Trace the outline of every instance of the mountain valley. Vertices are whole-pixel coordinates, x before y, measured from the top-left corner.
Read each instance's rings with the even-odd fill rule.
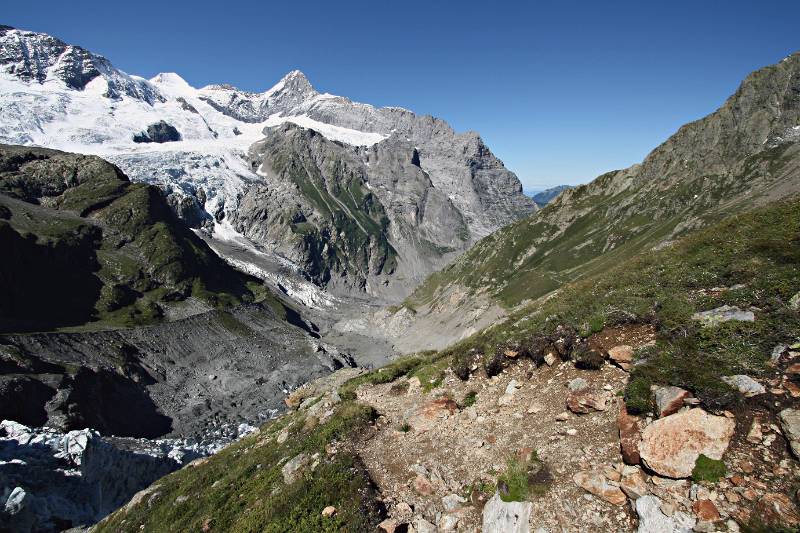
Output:
[[[798,531],[800,519],[800,52],[752,73],[718,110],[684,126],[632,167],[603,174],[585,185],[553,187],[532,197],[475,132],[458,133],[443,120],[397,107],[376,107],[316,90],[298,69],[264,92],[252,93],[224,84],[195,88],[173,72],[146,79],[124,73],[104,57],[46,34],[0,26],[0,367],[0,531],[242,531],[517,532],[600,531],[679,532]]]

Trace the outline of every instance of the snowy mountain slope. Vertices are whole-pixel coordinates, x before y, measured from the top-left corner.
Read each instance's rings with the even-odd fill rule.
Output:
[[[434,235],[426,241],[447,243],[448,257],[462,252],[478,239],[537,208],[522,192],[519,180],[494,157],[475,132],[457,134],[444,121],[398,108],[377,108],[315,90],[301,72],[293,71],[264,93],[248,93],[227,85],[213,85],[196,89],[174,73],[162,73],[148,80],[119,71],[105,58],[47,35],[1,26],[0,31],[0,142],[48,147],[101,156],[120,166],[132,179],[158,185],[167,193],[170,204],[187,222],[218,236],[227,234],[213,231],[214,225],[239,213],[241,199],[255,186],[270,186],[270,173],[255,173],[266,155],[249,153],[251,145],[287,122],[315,131],[353,155],[388,139],[414,148],[418,164],[401,169],[388,189],[369,191],[365,182],[366,204],[338,214],[324,213],[312,219],[323,237],[336,216],[345,216],[345,228],[358,223],[360,209],[376,209],[386,201],[397,203],[397,193],[410,171],[416,181],[419,168],[427,175],[428,187],[406,203],[420,206],[425,197],[445,197],[467,225],[456,243],[447,235]],[[326,278],[357,276],[343,286],[365,288],[370,273],[352,273],[351,258],[331,262]],[[135,142],[133,138],[158,124],[175,129],[180,140],[169,142]],[[319,263],[318,252],[291,241],[303,263]],[[413,263],[424,271],[411,273],[416,280],[442,264],[433,257]],[[254,241],[255,246],[273,252],[288,243]],[[296,191],[295,196],[308,194],[299,189],[295,178],[279,185]],[[442,257],[436,246],[422,255]],[[391,235],[393,219],[390,213],[386,235]],[[241,234],[250,233],[241,225],[235,229]],[[336,189],[337,175],[330,181]]]

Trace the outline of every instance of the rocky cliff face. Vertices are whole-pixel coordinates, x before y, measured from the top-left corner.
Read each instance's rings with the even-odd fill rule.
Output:
[[[149,81],[117,71],[106,59],[47,35],[2,27],[0,37],[0,141],[52,147],[102,155],[123,169],[132,179],[157,185],[166,191],[176,212],[195,227],[201,227],[218,239],[247,236],[255,247],[290,259],[303,267],[303,275],[333,290],[353,295],[399,300],[425,276],[461,253],[479,239],[536,209],[535,202],[524,196],[516,176],[505,168],[475,132],[457,133],[444,121],[398,108],[378,108],[316,91],[302,72],[293,71],[264,93],[249,93],[224,84],[195,89],[175,74],[160,74]],[[356,184],[355,203],[324,206],[314,188],[295,187],[297,209],[274,205],[272,199],[282,194],[287,180],[296,183]],[[281,158],[321,150],[329,153],[311,164],[294,166],[290,178]],[[290,219],[267,231],[264,226],[277,222],[276,212],[292,211]],[[282,127],[288,122],[318,133],[317,137],[297,134],[297,128]],[[436,219],[455,224],[454,232],[432,226]],[[368,181],[383,184],[371,191],[365,188]],[[368,161],[369,149],[383,157]],[[327,201],[341,200],[336,190]],[[410,213],[399,213],[400,205],[408,206]],[[340,166],[328,164],[335,158],[343,162]],[[230,235],[231,223],[239,236]]]
[[[777,64],[752,73],[718,111],[685,126],[647,156],[641,164],[602,175],[589,184],[565,191],[544,209],[487,237],[445,270],[430,277],[405,303],[419,313],[404,323],[405,331],[418,338],[419,327],[447,324],[453,326],[441,343],[451,342],[488,324],[481,322],[487,309],[497,311],[541,296],[578,277],[607,268],[643,250],[664,245],[679,236],[717,220],[726,215],[800,192],[800,54],[793,54]],[[412,343],[406,349],[420,348]]]

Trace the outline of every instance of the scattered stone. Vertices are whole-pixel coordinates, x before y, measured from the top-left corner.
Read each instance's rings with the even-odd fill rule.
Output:
[[[322,516],[328,518],[333,516],[336,514],[337,510],[334,506],[328,506],[323,509],[322,513]]]
[[[713,501],[709,499],[701,499],[694,502],[692,508],[699,521],[707,521],[714,522],[721,519],[719,512]]]
[[[505,356],[512,359],[516,359],[519,355],[520,352],[516,350],[511,349],[507,349],[503,352]]]
[[[723,322],[735,320],[740,321],[753,322],[755,318],[753,311],[745,311],[736,306],[725,305],[718,308],[707,311],[696,313],[692,315],[692,319],[702,322],[704,326],[711,327],[715,326]]]
[[[618,482],[621,480],[621,474],[618,470],[611,466],[605,466],[602,470],[604,475],[607,479],[611,481]]]
[[[276,442],[279,444],[283,444],[284,443],[288,440],[289,434],[289,427],[285,428],[280,432],[276,438]]]
[[[641,437],[640,419],[627,413],[626,407],[623,401],[620,407],[620,411],[617,420],[619,434],[621,454],[625,463],[631,465],[636,465],[640,463],[639,444]]]
[[[532,502],[503,502],[497,492],[484,506],[482,517],[482,533],[530,533],[529,521],[533,506]]]
[[[779,413],[780,426],[783,433],[789,442],[791,449],[795,456],[800,459],[800,410],[796,409],[788,408]]]
[[[423,496],[430,496],[434,491],[433,487],[429,480],[425,476],[418,474],[414,481],[414,490],[419,494]]]
[[[554,353],[550,352],[544,356],[544,362],[549,366],[551,366],[556,363],[557,359],[556,355]]]
[[[633,363],[634,348],[628,345],[619,345],[608,350],[608,355],[610,359],[624,370],[628,371],[631,367]]]
[[[534,403],[528,408],[527,413],[530,414],[537,414],[541,412],[542,408],[539,404],[535,403]]]
[[[588,388],[589,384],[585,379],[579,377],[575,378],[568,383],[568,389],[572,392],[579,391]]]
[[[684,406],[684,400],[692,396],[691,393],[681,388],[673,386],[655,386],[653,390],[655,397],[655,401],[658,415],[662,418],[675,413]]]
[[[555,416],[556,421],[565,421],[569,420],[570,416],[568,412],[565,411]]]
[[[442,503],[444,507],[445,511],[453,511],[463,506],[467,501],[466,499],[456,494],[450,494],[442,498]]]
[[[761,421],[759,417],[754,417],[753,420],[752,425],[746,437],[747,441],[754,444],[758,444],[762,442],[763,436],[761,425]]]
[[[568,396],[566,402],[567,408],[571,411],[577,414],[586,414],[592,411],[606,411],[608,402],[612,396],[608,391],[604,391],[594,392],[587,388],[583,388],[572,392]]]
[[[644,429],[639,447],[642,462],[650,469],[666,477],[685,478],[690,476],[700,454],[719,461],[727,448],[735,428],[735,422],[724,417],[711,415],[699,408],[694,408],[656,420]]]
[[[453,414],[457,411],[458,407],[457,403],[451,398],[437,398],[426,403],[407,419],[407,423],[416,431],[427,431],[436,425],[440,419]]]
[[[439,521],[439,531],[454,531],[457,527],[460,520],[460,514],[451,512],[449,513],[443,513]]]
[[[630,499],[635,500],[647,494],[648,490],[645,474],[638,467],[631,473],[625,474],[620,481],[620,488]]]
[[[674,512],[672,516],[665,515],[661,510],[662,501],[654,495],[646,495],[637,499],[635,503],[635,508],[639,518],[639,522],[638,533],[690,533],[696,524],[696,520],[685,513],[681,512]]]
[[[378,524],[378,528],[388,533],[394,533],[397,531],[399,524],[396,520],[392,519],[387,519]]]
[[[800,292],[799,292],[790,298],[789,303],[789,307],[794,310],[800,310]]]
[[[436,526],[428,521],[421,517],[417,517],[412,524],[416,532],[417,533],[436,533]]]
[[[311,457],[305,453],[301,453],[286,463],[281,469],[284,481],[287,485],[293,483],[299,479],[304,471],[311,463]]]
[[[766,393],[765,387],[747,375],[743,375],[726,376],[721,378],[721,380],[740,392],[746,397],[750,397]]]
[[[779,344],[781,345],[776,345],[773,349],[771,353],[770,362],[769,362],[772,367],[777,366],[783,353],[784,353],[789,349],[788,345],[784,344]]]
[[[573,481],[579,486],[583,488],[587,491],[614,505],[620,505],[624,504],[626,500],[626,496],[619,487],[611,485],[603,474],[597,471],[583,471],[576,473],[573,477]]]

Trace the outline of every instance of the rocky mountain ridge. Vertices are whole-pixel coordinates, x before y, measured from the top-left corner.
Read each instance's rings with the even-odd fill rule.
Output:
[[[441,347],[486,327],[509,309],[541,297],[572,280],[608,268],[644,250],[665,245],[677,237],[731,214],[800,192],[800,52],[752,73],[718,111],[684,126],[635,166],[605,174],[588,184],[564,191],[542,210],[487,237],[446,268],[434,274],[411,295],[397,313],[376,315],[375,322],[384,324],[406,351]],[[429,333],[427,342],[418,344],[420,327]],[[432,341],[442,329],[451,333]]]
[[[165,73],[146,80],[116,70],[107,59],[47,35],[4,27],[0,35],[0,141],[57,148],[100,155],[119,166],[133,180],[154,184],[166,191],[176,212],[194,227],[204,229],[212,240],[249,235],[253,246],[279,263],[286,259],[298,264],[306,278],[345,295],[398,301],[425,276],[464,251],[478,239],[536,209],[535,203],[523,195],[518,179],[501,164],[475,132],[457,133],[441,119],[418,115],[401,108],[378,108],[316,91],[301,72],[293,71],[264,93],[248,93],[224,84],[195,89],[175,74]],[[398,147],[405,158],[410,149],[416,150],[417,165],[393,165],[393,178],[369,193],[369,206],[356,204],[334,216],[318,202],[314,190],[306,190],[269,168],[257,171],[266,161],[273,163],[281,154],[254,154],[249,148],[266,135],[271,139],[293,130],[280,127],[292,122],[342,146],[332,149],[363,160],[359,152],[379,144],[383,153]],[[418,209],[425,197],[449,213],[442,224],[430,224],[420,242],[406,237],[405,216],[388,206],[399,201]],[[364,259],[356,247],[325,248],[321,235],[344,233],[343,241],[360,242],[364,218],[374,219],[376,211],[386,212],[386,221],[377,229],[375,259]],[[285,210],[303,212],[309,231],[300,238],[290,231],[265,231],[248,225],[266,212],[273,222]],[[329,181],[348,180],[333,166],[320,169],[298,167],[303,182],[314,182],[320,173]],[[275,204],[263,189],[292,190],[298,205]],[[376,262],[387,261],[387,253],[400,260],[402,269],[375,268]],[[368,161],[364,160],[347,170],[361,175],[357,179],[366,182]],[[460,229],[455,235],[447,227],[452,221]],[[312,136],[294,138],[295,145]],[[261,142],[261,151],[274,146]],[[310,144],[297,149],[315,150]],[[252,201],[259,194],[260,206]]]

